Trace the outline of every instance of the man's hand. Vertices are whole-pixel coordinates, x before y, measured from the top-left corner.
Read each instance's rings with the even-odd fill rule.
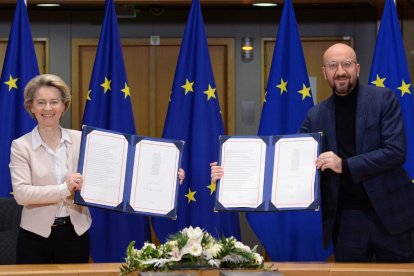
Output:
[[[319,156],[316,161],[316,167],[322,171],[327,170],[325,169],[330,169],[336,173],[341,174],[342,172],[342,159],[336,155],[336,154],[331,151],[327,152],[325,152],[319,155]]]

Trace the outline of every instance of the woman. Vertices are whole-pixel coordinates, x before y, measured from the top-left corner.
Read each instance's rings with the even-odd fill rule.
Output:
[[[78,263],[89,262],[89,237],[88,230],[91,224],[91,218],[88,208],[73,204],[73,193],[82,187],[83,180],[81,175],[76,172],[78,161],[81,136],[81,132],[60,127],[61,118],[70,105],[71,101],[70,89],[60,77],[54,75],[46,74],[33,78],[27,85],[24,92],[25,108],[30,115],[35,118],[38,124],[31,132],[13,141],[11,149],[11,156],[10,169],[12,180],[14,196],[18,204],[23,205],[20,231],[18,236],[16,257],[18,264],[41,263]]]

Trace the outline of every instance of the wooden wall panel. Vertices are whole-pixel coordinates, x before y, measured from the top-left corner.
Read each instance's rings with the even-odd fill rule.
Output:
[[[147,39],[130,39],[122,40],[123,51],[128,80],[131,91],[131,99],[133,107],[136,127],[138,134],[147,136],[160,137],[162,133],[178,56],[180,47],[181,39],[174,39],[163,39],[161,45],[151,47]],[[209,39],[210,55],[226,131],[229,135],[235,133],[235,125],[234,56],[234,44],[233,39],[223,38]],[[76,129],[80,128],[84,108],[96,51],[98,40],[94,39],[72,39],[72,87],[73,93],[72,116],[72,128]]]
[[[34,39],[34,45],[38,64],[40,73],[47,73],[48,71],[48,40],[39,38],[38,39]],[[0,68],[3,68],[3,65],[6,52],[7,48],[7,43],[8,39],[0,39]]]
[[[178,59],[179,51],[179,45],[174,45],[171,41],[170,45],[158,47],[154,49],[155,63],[153,70],[153,74],[155,75],[153,87],[154,95],[153,101],[154,99],[156,107],[154,110],[155,124],[155,135],[159,138],[162,134],[170,97],[172,85],[174,77],[176,65]]]

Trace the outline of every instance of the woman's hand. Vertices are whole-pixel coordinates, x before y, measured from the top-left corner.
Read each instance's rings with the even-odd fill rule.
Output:
[[[75,191],[79,191],[81,188],[83,184],[83,178],[81,174],[79,173],[75,173],[68,176],[67,176],[66,180],[66,184],[68,189],[71,193]]]
[[[211,169],[211,181],[214,183],[222,177],[223,177],[224,173],[224,171],[222,167],[217,165],[217,162],[212,162],[214,163],[210,163]]]

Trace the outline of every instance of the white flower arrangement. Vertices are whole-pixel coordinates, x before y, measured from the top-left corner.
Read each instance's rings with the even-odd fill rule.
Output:
[[[123,276],[135,270],[144,271],[170,270],[175,268],[180,264],[184,264],[189,268],[195,269],[201,266],[206,266],[218,268],[245,268],[254,269],[263,267],[263,257],[256,252],[257,246],[252,249],[248,246],[236,240],[234,237],[224,238],[217,240],[207,232],[198,227],[194,228],[190,226],[170,236],[166,243],[162,244],[158,247],[151,243],[145,243],[140,250],[134,248],[135,241],[132,241],[127,248],[125,262],[120,269]]]

